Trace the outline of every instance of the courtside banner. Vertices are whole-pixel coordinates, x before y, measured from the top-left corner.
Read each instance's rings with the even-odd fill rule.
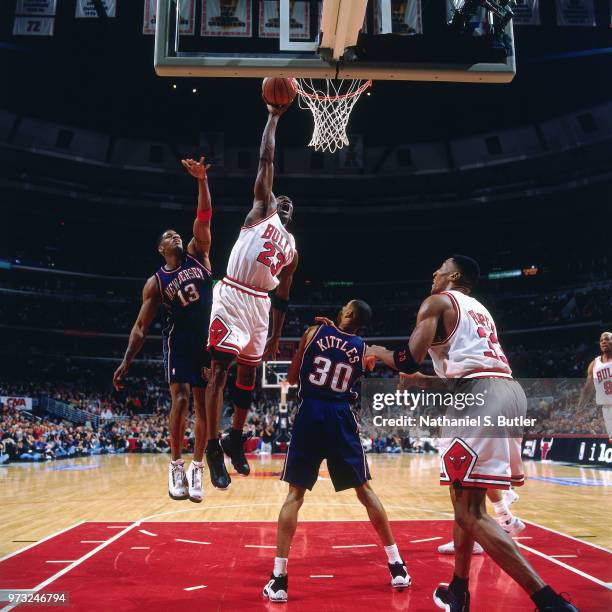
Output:
[[[56,13],[56,4],[57,0],[17,0],[15,11],[15,15],[26,15],[49,16],[54,16]]]
[[[180,20],[179,33],[182,35],[195,35],[195,0],[181,0],[180,5]],[[150,35],[155,35],[157,0],[144,0],[143,30],[143,34]]]
[[[595,27],[596,23],[595,17],[594,4],[593,0],[556,0],[557,24],[563,26],[572,26]]]
[[[412,34],[423,33],[422,23],[421,0],[391,0],[391,11],[392,33],[397,34]],[[376,0],[374,14],[374,31],[379,34],[383,32],[382,4],[381,0]]]
[[[19,410],[32,411],[32,398],[23,396],[0,396],[0,401],[4,406],[10,410]]]
[[[95,18],[99,17],[93,0],[77,0],[76,3],[75,16],[78,18]],[[104,7],[107,17],[116,17],[116,0],[101,0],[102,6]]]
[[[581,406],[580,397],[585,379],[516,379],[500,377],[495,372],[475,373],[476,378],[451,379],[403,377],[390,379],[366,378],[361,383],[361,419],[362,433],[372,438],[391,435],[432,438],[521,438],[525,436],[587,435],[607,435],[606,422],[607,409],[596,405],[593,400]]]
[[[14,20],[13,35],[32,36],[53,36],[54,32],[54,27],[55,17],[23,16],[16,16]]]
[[[230,37],[252,37],[252,0],[202,0],[202,9],[201,36]]]
[[[280,0],[262,0],[259,5],[260,9],[259,14],[259,38],[278,38],[280,34]],[[310,3],[300,0],[292,0],[290,3],[290,39],[310,39]]]
[[[516,0],[515,4],[512,8],[514,14],[513,23],[516,25],[540,25],[540,15],[539,0]]]

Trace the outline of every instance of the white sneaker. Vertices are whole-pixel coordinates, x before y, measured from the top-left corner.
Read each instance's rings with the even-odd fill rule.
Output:
[[[497,521],[503,530],[511,536],[516,536],[524,530],[526,526],[518,517],[514,517],[509,521]]]
[[[197,467],[192,461],[186,473],[188,484],[188,495],[191,502],[200,503],[203,499],[203,464]]]
[[[515,489],[510,489],[504,492],[504,500],[507,506],[510,506],[519,500],[519,495],[513,490]]]
[[[454,541],[451,541],[446,544],[442,545],[438,547],[438,552],[441,554],[454,555],[455,551],[454,546]],[[477,555],[483,554],[483,549],[481,545],[476,542],[474,542],[473,550],[472,554]]]
[[[188,484],[185,472],[184,463],[174,463],[170,462],[168,470],[168,492],[170,497],[175,500],[184,500],[189,498]]]

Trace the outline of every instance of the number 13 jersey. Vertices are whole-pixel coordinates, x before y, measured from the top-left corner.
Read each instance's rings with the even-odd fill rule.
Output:
[[[272,214],[254,224],[242,227],[238,238],[232,249],[228,264],[225,282],[231,285],[235,283],[267,292],[274,290],[279,285],[278,275],[282,269],[292,261],[295,255],[295,240],[293,236],[283,225],[276,211]]]
[[[456,318],[454,326],[447,337],[440,341],[434,342],[429,350],[436,374],[442,378],[455,378],[512,377],[511,368],[499,342],[494,321],[487,309],[477,300],[459,291],[451,290],[440,293],[451,300]]]

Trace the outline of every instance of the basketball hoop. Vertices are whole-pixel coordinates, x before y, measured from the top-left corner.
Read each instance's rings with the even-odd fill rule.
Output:
[[[351,112],[355,104],[363,92],[371,86],[372,80],[335,80],[327,79],[318,85],[311,79],[297,78],[297,86],[300,108],[310,110],[313,116],[314,124],[313,134],[309,145],[318,151],[326,151],[333,153],[349,143],[346,130]]]

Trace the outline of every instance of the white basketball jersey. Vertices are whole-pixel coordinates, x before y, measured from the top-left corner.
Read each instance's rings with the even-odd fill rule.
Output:
[[[434,343],[429,350],[436,374],[443,378],[511,377],[512,372],[498,339],[494,320],[486,308],[477,300],[459,291],[451,290],[441,293],[450,297],[456,316],[456,322],[451,332],[444,340]]]
[[[597,357],[594,361],[592,373],[596,394],[596,404],[603,406],[612,406],[612,361],[603,362],[601,357]]]
[[[254,289],[265,292],[275,289],[279,285],[278,275],[282,269],[292,261],[296,253],[294,237],[283,225],[276,211],[267,217],[251,225],[243,226],[230,254],[225,281],[231,285],[233,281],[238,284],[246,285]]]

